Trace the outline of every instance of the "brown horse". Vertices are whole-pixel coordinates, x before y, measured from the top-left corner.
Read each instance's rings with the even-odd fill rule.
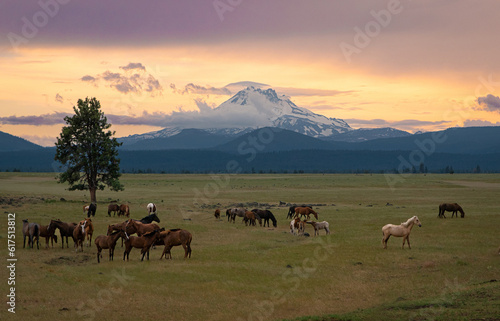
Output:
[[[86,220],[83,220],[78,223],[78,225],[74,228],[73,233],[73,238],[75,242],[75,248],[77,253],[78,251],[78,247],[80,247],[80,248],[83,253],[83,243],[85,239],[85,226],[87,222]]]
[[[46,243],[46,248],[49,248],[49,240],[51,241],[52,247],[53,249],[54,244],[54,240],[57,244],[57,235],[55,235],[55,226],[50,227],[50,223],[49,225],[45,226],[44,225],[40,225],[40,237],[45,237]]]
[[[217,208],[215,211],[214,215],[216,219],[219,219],[220,217],[220,209]]]
[[[108,216],[111,216],[110,213],[113,212],[113,216],[115,216],[117,212],[118,214],[120,210],[120,206],[117,204],[113,203],[108,205]]]
[[[125,230],[126,234],[130,235],[135,233],[139,236],[140,236],[158,229],[159,231],[160,227],[157,224],[153,223],[145,224],[135,220],[131,219],[129,219],[125,225]]]
[[[30,248],[34,248],[34,241],[36,238],[37,248],[38,250],[39,248],[39,244],[40,228],[39,224],[35,223],[30,223],[29,224],[28,219],[24,219],[23,222],[23,227],[22,229],[24,242],[23,240],[23,248],[25,248],[25,243],[27,235],[28,237],[28,247]]]
[[[61,238],[62,246],[63,249],[64,247],[64,237],[66,237],[66,243],[68,248],[69,248],[68,241],[68,237],[72,237],[73,239],[73,232],[74,228],[78,225],[75,223],[70,223],[62,222],[62,221],[58,219],[56,220],[51,220],[49,224],[49,229],[53,227],[59,229]]]
[[[129,206],[125,204],[121,204],[119,208],[118,216],[124,215],[125,216],[129,217],[130,215],[130,213]]]
[[[452,219],[454,215],[458,217],[457,211],[461,213],[461,217],[464,218],[465,214],[461,206],[456,203],[443,203],[439,205],[439,210],[438,217],[441,218],[441,217],[446,218],[445,215],[445,211],[452,212]]]
[[[96,237],[94,242],[97,248],[97,259],[99,264],[100,262],[100,258],[102,258],[102,249],[109,249],[109,261],[113,260],[115,246],[117,241],[119,237],[125,237],[123,230],[119,230],[121,231],[115,231],[109,235],[100,235]]]
[[[185,255],[184,258],[191,257],[191,249],[190,244],[192,240],[192,234],[186,230],[180,229],[170,229],[172,230],[165,231],[160,233],[160,237],[165,245],[163,252],[160,258],[161,260],[165,254],[165,259],[172,259],[171,253],[170,251],[173,246],[177,246],[182,245],[185,251]]]
[[[123,261],[126,257],[128,262],[129,258],[129,254],[132,248],[141,248],[141,255],[142,253],[141,261],[143,261],[145,255],[147,254],[147,260],[149,260],[149,252],[150,248],[160,236],[160,229],[155,230],[141,236],[135,237],[137,236],[132,236],[126,237],[125,244],[125,249],[123,259]]]
[[[91,246],[91,244],[94,228],[92,222],[93,221],[89,218],[86,218],[85,220],[86,222],[85,227],[86,241],[86,246]]]
[[[295,218],[299,218],[299,216],[307,216],[307,220],[308,219],[310,218],[310,214],[313,214],[316,219],[318,219],[318,215],[312,208],[308,207],[296,207],[295,210]]]
[[[249,223],[250,225],[255,226],[256,224],[256,220],[258,221],[260,226],[262,226],[262,220],[258,214],[252,211],[246,211],[245,214],[245,218],[244,216],[243,220],[247,226]]]

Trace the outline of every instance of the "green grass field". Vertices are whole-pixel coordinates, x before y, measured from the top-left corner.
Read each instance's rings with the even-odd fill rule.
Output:
[[[192,258],[184,260],[182,247],[172,248],[173,260],[159,260],[162,248],[151,250],[150,261],[140,262],[140,250],[132,249],[129,262],[122,261],[123,251],[118,242],[113,262],[108,261],[108,251],[104,249],[102,262],[97,264],[95,244],[76,254],[70,239],[70,248],[61,249],[61,239],[54,248],[46,249],[44,239],[39,250],[22,248],[22,218],[45,225],[53,218],[74,222],[83,219],[82,206],[89,202],[89,192],[69,192],[66,185],[55,183],[54,174],[22,173],[0,173],[0,197],[2,217],[0,221],[0,255],[6,267],[9,253],[7,243],[8,213],[16,213],[16,269],[15,273],[16,315],[24,320],[105,320],[284,320],[500,320],[500,205],[500,175],[409,175],[390,188],[384,175],[331,175],[309,174],[271,175],[124,175],[121,180],[125,187],[124,192],[98,191],[98,209],[93,222],[96,236],[105,233],[108,224],[122,222],[125,218],[107,217],[107,205],[112,199],[130,205],[131,217],[139,219],[145,216],[147,203],[156,202],[162,228],[187,228],[193,235]],[[278,206],[280,201],[294,203],[314,203],[320,219],[330,222],[331,236],[321,231],[320,237],[298,237],[290,234],[286,215],[288,208]],[[238,220],[236,224],[228,223],[223,213],[219,221],[212,214],[217,206],[223,211],[235,203],[268,203],[278,220],[278,228],[247,227]],[[402,238],[390,237],[387,251],[381,248],[381,227],[387,223],[398,224],[417,214],[423,227],[414,227],[410,237],[412,249],[401,249]],[[458,202],[465,210],[465,218],[436,218],[440,202]],[[0,273],[1,295],[7,301],[9,269],[3,268]],[[6,303],[0,312],[1,319],[9,315]],[[308,225],[305,231],[313,235],[312,227]]]

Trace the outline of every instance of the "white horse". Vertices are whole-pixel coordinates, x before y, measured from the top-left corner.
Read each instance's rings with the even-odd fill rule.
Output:
[[[150,214],[156,214],[157,208],[156,210],[156,205],[153,203],[149,203],[147,206],[147,212]]]
[[[324,229],[326,232],[326,234],[330,234],[329,225],[328,221],[316,222],[311,221],[310,223],[309,221],[305,223],[307,223],[312,225],[315,231],[314,236],[319,235],[319,230]]]
[[[404,222],[399,225],[388,224],[382,227],[383,237],[382,241],[384,250],[386,249],[388,240],[391,235],[398,237],[403,237],[403,242],[402,249],[406,241],[408,242],[408,248],[411,249],[409,238],[409,235],[414,224],[416,224],[421,228],[421,223],[416,215],[412,217],[410,218],[405,222]]]

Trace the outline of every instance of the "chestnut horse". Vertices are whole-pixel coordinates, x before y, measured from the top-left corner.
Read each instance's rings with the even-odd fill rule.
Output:
[[[51,241],[52,247],[53,249],[54,244],[54,240],[57,244],[57,235],[55,235],[55,228],[53,225],[51,228],[50,224],[46,226],[42,225],[40,225],[40,237],[45,237],[46,243],[46,248],[49,248],[49,240]],[[50,230],[49,228],[50,226]]]
[[[220,219],[220,209],[217,208],[214,213],[214,215],[216,219]]]
[[[145,255],[147,254],[147,260],[149,260],[149,253],[150,247],[158,240],[160,233],[160,229],[155,230],[138,237],[134,236],[126,237],[125,244],[125,249],[124,253],[123,260],[127,259],[128,262],[129,258],[129,254],[132,248],[141,248],[141,255],[142,253],[141,261],[143,261]]]
[[[119,208],[118,216],[124,215],[125,216],[129,217],[130,215],[130,213],[129,206],[125,204],[121,204]]]
[[[100,235],[96,237],[94,242],[97,248],[97,259],[99,264],[100,262],[100,258],[102,258],[102,249],[109,249],[109,261],[113,260],[114,254],[114,249],[115,249],[118,238],[120,237],[124,237],[123,229],[118,231],[114,231],[109,235]]]
[[[441,218],[441,217],[446,218],[445,215],[445,211],[452,212],[452,219],[454,215],[458,217],[457,211],[461,213],[461,217],[464,218],[465,214],[461,206],[456,203],[443,203],[439,205],[439,210],[438,217]]]
[[[308,219],[310,218],[310,214],[313,214],[316,219],[318,219],[318,214],[310,207],[296,207],[295,210],[295,218],[299,218],[299,216],[307,216],[307,220]]]
[[[170,251],[173,246],[177,246],[182,245],[185,251],[185,254],[184,258],[191,257],[191,249],[190,244],[192,240],[192,234],[186,230],[180,229],[170,229],[172,230],[165,231],[160,233],[160,237],[164,243],[165,247],[162,254],[160,258],[161,260],[164,255],[166,259],[172,259],[171,253]]]
[[[408,248],[411,249],[409,238],[409,235],[414,224],[416,224],[421,228],[421,223],[416,215],[412,217],[405,222],[399,225],[387,224],[382,227],[383,237],[382,241],[384,250],[386,249],[388,240],[391,235],[398,237],[403,237],[403,243],[402,247],[404,250],[404,245],[406,240],[408,243]]]
[[[87,247],[91,246],[92,239],[94,228],[92,222],[93,221],[89,218],[87,218],[85,219],[86,223],[85,225],[86,245]]]
[[[83,243],[85,239],[85,226],[87,222],[86,220],[83,220],[78,223],[78,225],[74,228],[73,233],[73,238],[75,242],[75,251],[78,252],[78,247],[80,247],[80,248],[83,253]]]
[[[127,235],[131,235],[132,234],[137,233],[138,236],[141,236],[147,233],[151,232],[155,230],[159,230],[161,228],[156,224],[154,223],[144,224],[138,221],[131,219],[129,219],[125,225],[125,231]]]

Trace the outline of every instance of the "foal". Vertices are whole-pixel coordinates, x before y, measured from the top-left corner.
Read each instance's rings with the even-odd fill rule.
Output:
[[[143,261],[145,255],[147,254],[147,260],[149,260],[149,252],[150,248],[155,242],[158,238],[161,230],[157,229],[153,231],[138,237],[134,236],[130,236],[126,239],[125,244],[125,249],[123,259],[124,261],[126,256],[128,262],[129,259],[129,254],[132,248],[132,247],[137,248],[141,248],[141,255],[142,253],[141,261]]]

